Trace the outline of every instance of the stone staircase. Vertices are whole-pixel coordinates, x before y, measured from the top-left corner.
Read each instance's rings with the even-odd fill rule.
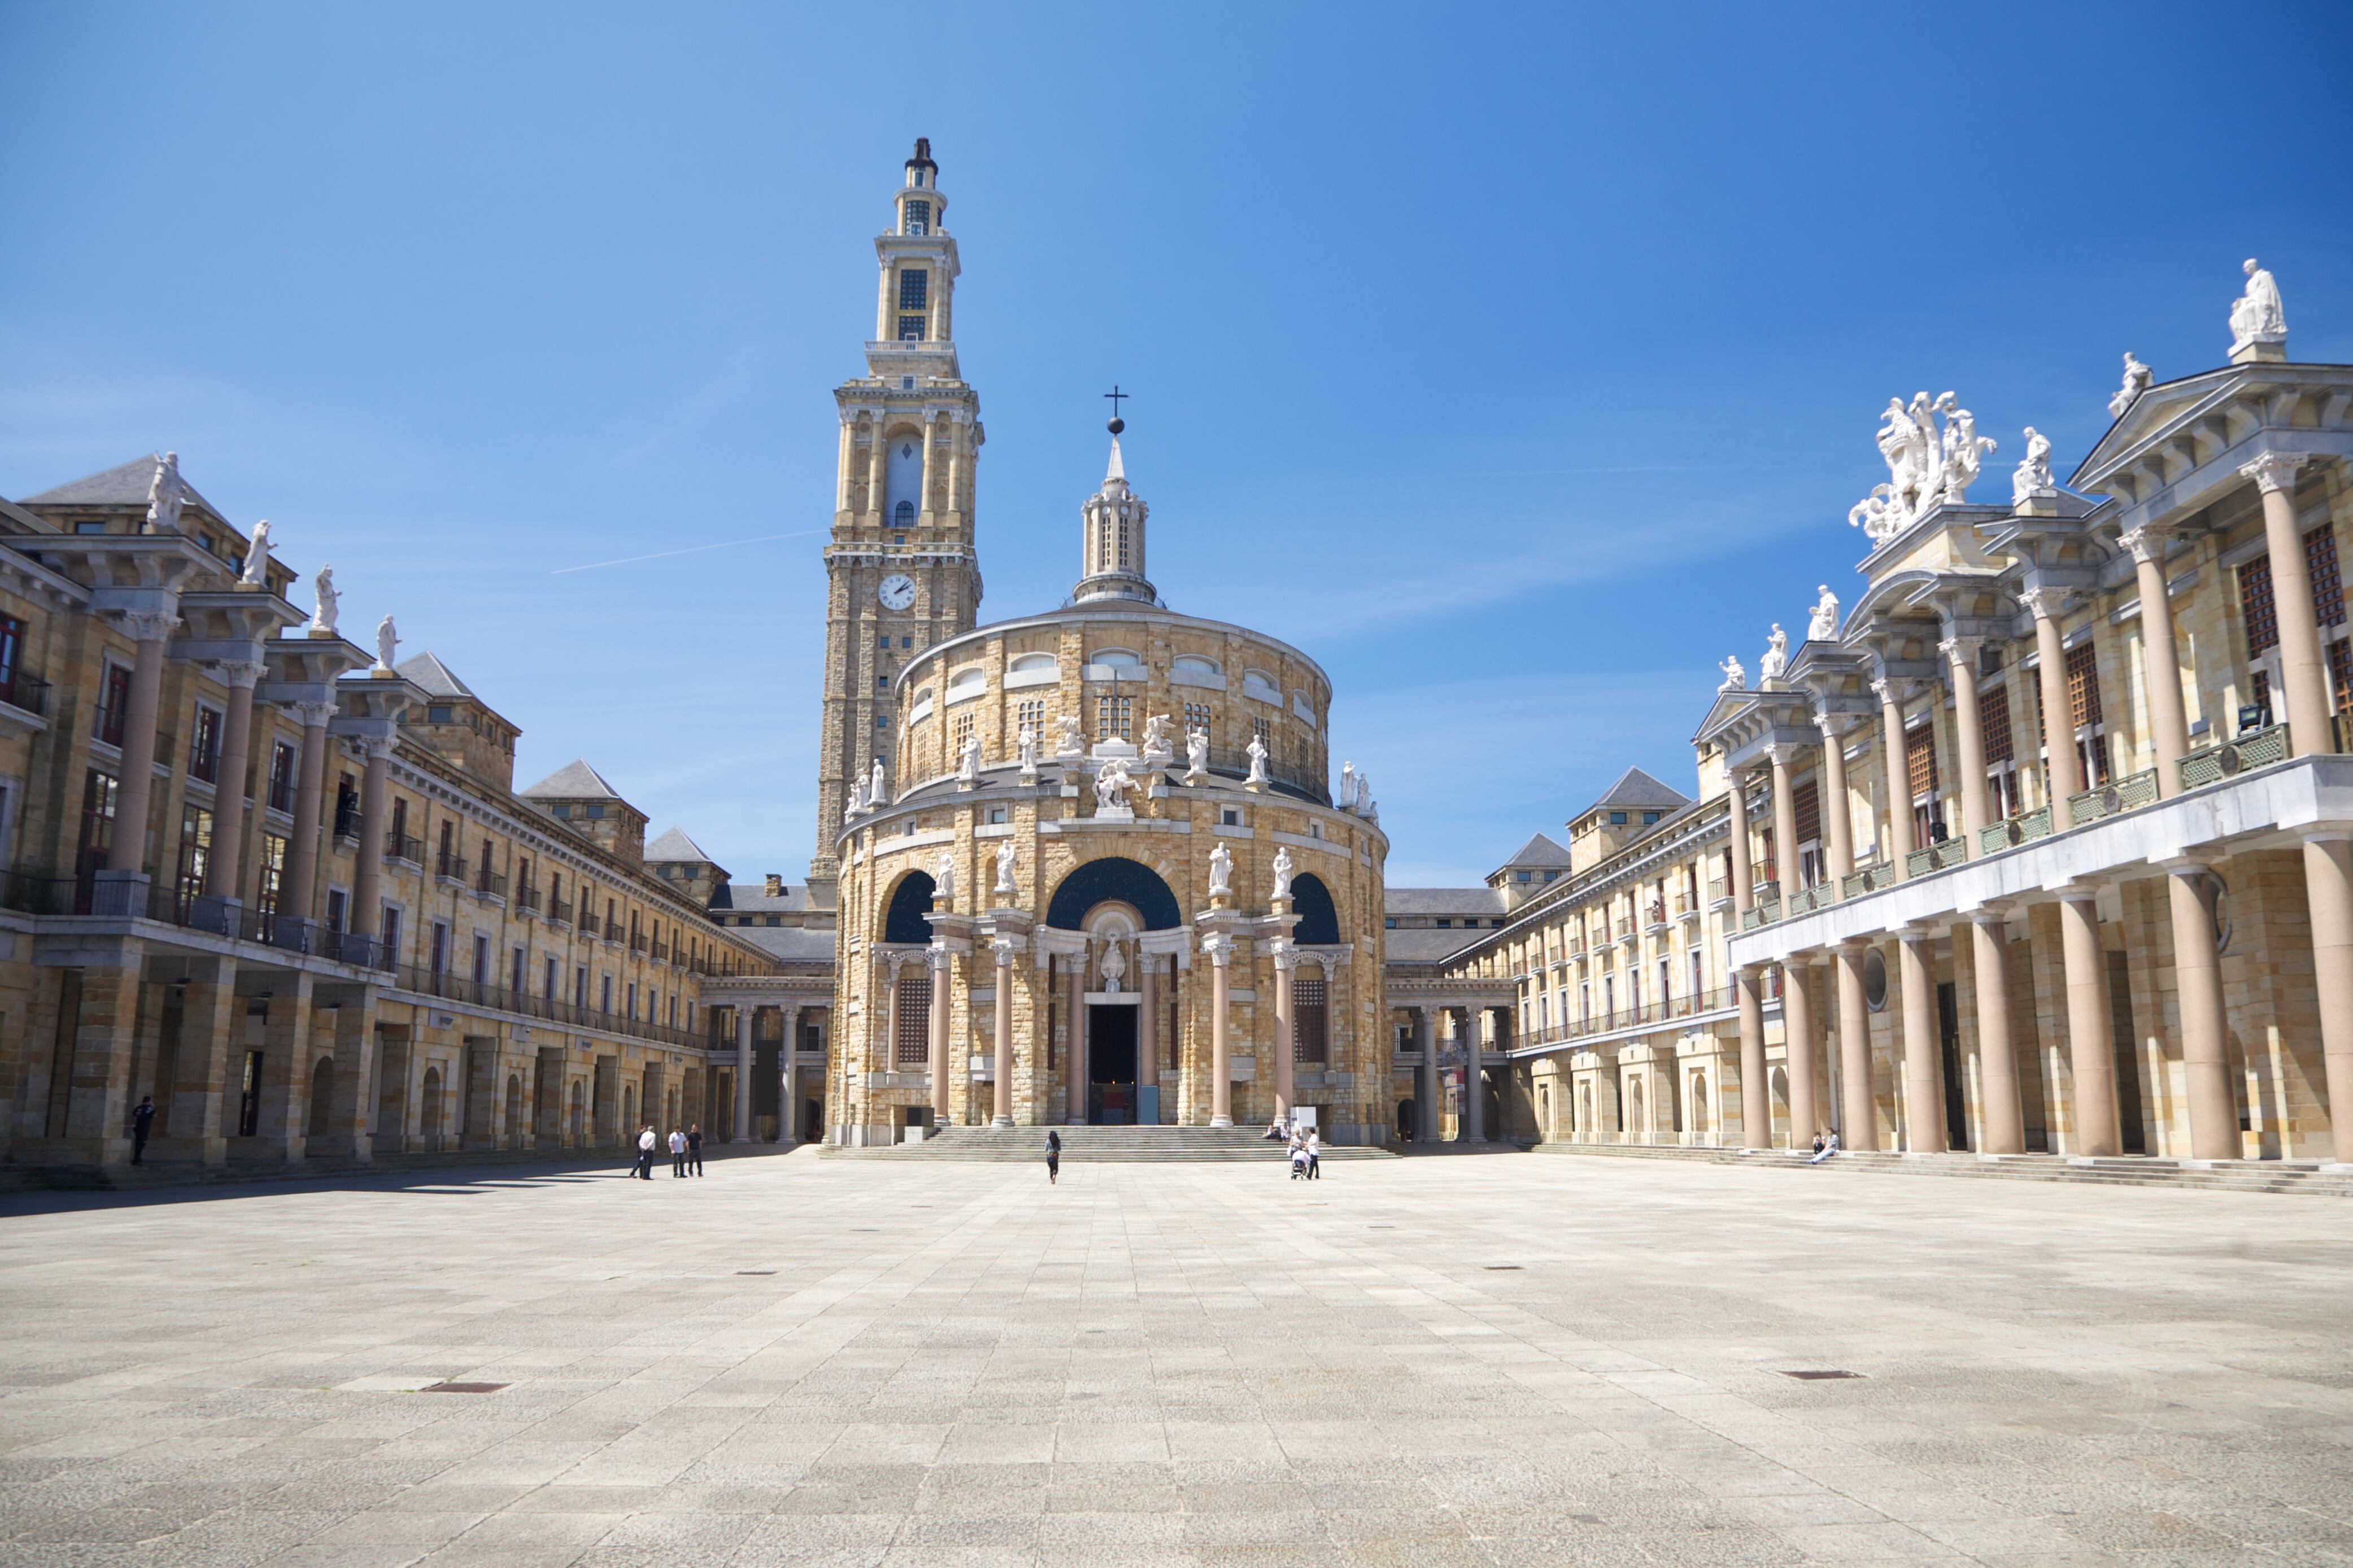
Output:
[[[1845,1152],[1814,1170],[2069,1183],[2097,1185],[2297,1194],[2353,1198],[2353,1168],[2309,1161],[2199,1161],[2147,1156],[2083,1158],[2045,1154],[1984,1156],[1972,1153],[1913,1154],[1882,1152]],[[1535,1145],[1534,1152],[1555,1155],[1664,1160],[1777,1168],[1803,1167],[1803,1155],[1784,1151],[1755,1152],[1721,1148],[1548,1142]]]
[[[1063,1163],[1261,1163],[1280,1164],[1288,1159],[1287,1147],[1266,1140],[1263,1127],[1212,1128],[1182,1126],[1067,1126],[1054,1129],[1061,1134]],[[1046,1127],[1005,1128],[947,1127],[918,1142],[854,1148],[826,1146],[820,1156],[826,1159],[1043,1163]],[[1323,1162],[1396,1158],[1390,1151],[1377,1146],[1325,1144],[1320,1152]]]

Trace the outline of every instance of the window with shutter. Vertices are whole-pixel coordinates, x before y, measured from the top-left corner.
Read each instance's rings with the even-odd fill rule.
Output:
[[[928,1061],[932,984],[928,973],[903,973],[898,984],[894,1021],[895,1063],[902,1067],[924,1065]]]

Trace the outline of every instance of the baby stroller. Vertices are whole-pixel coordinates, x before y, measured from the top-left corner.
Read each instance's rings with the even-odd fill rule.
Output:
[[[1303,1141],[1294,1139],[1290,1146],[1291,1178],[1295,1181],[1309,1176],[1311,1156]]]

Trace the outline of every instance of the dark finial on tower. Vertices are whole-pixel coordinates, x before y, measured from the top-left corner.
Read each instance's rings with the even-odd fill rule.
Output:
[[[1108,431],[1115,437],[1123,433],[1125,427],[1124,419],[1119,416],[1119,405],[1122,400],[1134,395],[1123,393],[1115,384],[1112,391],[1102,395],[1113,402],[1113,416],[1107,425]]]
[[[906,168],[912,173],[919,169],[935,176],[937,166],[932,158],[928,137],[920,137],[915,140],[913,153],[906,163]],[[927,184],[932,182],[925,180],[910,182]]]

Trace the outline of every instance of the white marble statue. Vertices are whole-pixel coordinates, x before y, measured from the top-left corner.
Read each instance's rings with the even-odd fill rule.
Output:
[[[1356,778],[1356,808],[1366,816],[1377,819],[1377,812],[1370,789],[1368,770],[1358,769]]]
[[[2284,342],[2286,332],[2283,302],[2274,277],[2251,257],[2243,262],[2242,269],[2249,278],[2243,293],[2232,305],[2230,319],[2233,338],[2232,346],[2233,353],[2254,342]]]
[[[885,802],[885,764],[878,755],[872,762],[869,786],[866,797],[866,804],[869,808],[878,807]]]
[[[1729,656],[1719,663],[1719,668],[1726,677],[1719,688],[1719,691],[1746,690],[1747,687],[1747,678],[1745,667],[1736,656]]]
[[[2142,393],[2146,392],[2153,381],[2153,373],[2150,367],[2137,360],[2132,352],[2126,351],[2123,356],[2124,365],[2122,384],[2118,392],[2111,397],[2108,406],[2113,418],[2120,418]]]
[[[1209,892],[1211,897],[1230,896],[1232,857],[1226,844],[1220,840],[1214,847],[1209,858],[1210,877]]]
[[[862,790],[859,783],[853,781],[849,788],[843,811],[843,819],[845,826],[852,822],[862,807]]]
[[[1057,719],[1060,732],[1056,755],[1060,759],[1083,756],[1085,750],[1080,718],[1074,714],[1063,714]]]
[[[1839,636],[1839,600],[1825,584],[1819,585],[1820,597],[1810,615],[1808,634],[1808,641],[1833,641]]]
[[[935,901],[944,904],[952,904],[955,896],[955,858],[953,849],[943,849],[935,863],[934,877]]]
[[[1940,499],[1948,505],[1964,502],[1966,493],[1981,470],[1983,458],[1997,449],[1996,440],[1975,434],[1974,416],[1968,410],[1958,407],[1954,393],[1948,391],[1940,396],[1933,407],[1946,415],[1941,463],[1942,490]]]
[[[1119,993],[1128,967],[1123,944],[1115,940],[1106,945],[1099,966],[1106,992],[1115,994]]]
[[[1000,840],[996,858],[996,879],[993,892],[999,899],[1009,900],[1018,896],[1015,881],[1017,853],[1015,842],[1010,838]]]
[[[1246,784],[1264,784],[1271,782],[1266,767],[1268,751],[1262,739],[1254,733],[1247,749],[1250,761]]]
[[[1037,731],[1034,727],[1025,723],[1020,729],[1018,741],[1019,767],[1025,776],[1035,774],[1039,762]]]
[[[2012,506],[2021,506],[2034,495],[2054,492],[2055,487],[2050,463],[2052,443],[2032,426],[2027,426],[2023,433],[2026,439],[2025,456],[2013,471]]]
[[[239,579],[240,584],[266,587],[268,584],[267,572],[271,546],[270,540],[270,523],[265,519],[258,522],[253,532],[246,560]]]
[[[1996,448],[1994,441],[1975,434],[1973,415],[1957,405],[1956,395],[1949,391],[1932,400],[1926,392],[1917,393],[1908,406],[1899,398],[1891,398],[1875,440],[1890,471],[1890,481],[1876,487],[1849,512],[1850,525],[1861,527],[1874,545],[1895,536],[1940,504],[1960,503],[1979,472],[1984,456]]]
[[[1336,804],[1341,810],[1353,810],[1358,804],[1358,781],[1356,770],[1352,761],[1344,761],[1340,788]]]
[[[1141,750],[1144,756],[1166,758],[1172,754],[1167,731],[1169,718],[1166,714],[1147,715]]]
[[[161,460],[151,482],[145,521],[145,531],[149,532],[176,532],[178,520],[187,494],[187,489],[178,472],[176,452],[166,452]]]
[[[1135,786],[1128,761],[1121,756],[1104,759],[1094,779],[1094,790],[1097,801],[1097,816],[1120,815],[1130,811],[1125,796]]]
[[[957,774],[958,783],[966,786],[977,784],[979,778],[980,743],[976,734],[966,738],[961,753]]]
[[[398,641],[394,616],[388,613],[381,620],[375,633],[377,658],[372,672],[388,675],[394,673],[394,658]]]
[[[1788,666],[1788,637],[1781,625],[1773,623],[1767,647],[1760,658],[1759,674],[1760,682],[1771,682],[1783,679]]]
[[[1187,763],[1187,783],[1197,784],[1206,781],[1208,774],[1208,737],[1207,730],[1189,730],[1186,737]]]
[[[1287,847],[1279,848],[1271,865],[1273,880],[1271,897],[1275,900],[1288,900],[1291,895],[1294,868]]]
[[[332,564],[322,564],[314,578],[314,613],[308,628],[311,635],[322,637],[336,636],[340,596],[333,584]]]

